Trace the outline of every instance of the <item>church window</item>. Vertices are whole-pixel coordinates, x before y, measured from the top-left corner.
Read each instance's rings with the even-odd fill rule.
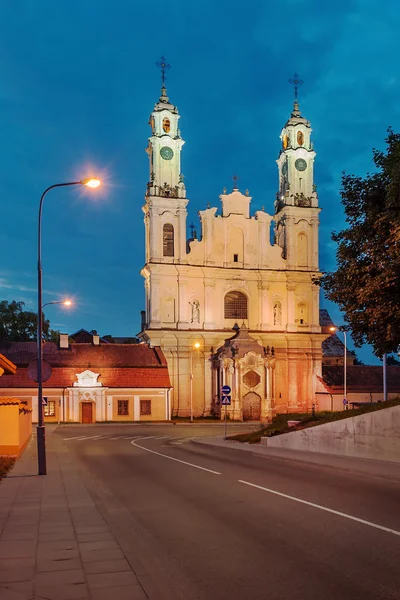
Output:
[[[170,257],[174,257],[174,229],[172,224],[165,224],[163,227],[163,256]]]
[[[151,415],[151,400],[140,400],[140,415],[147,415],[147,416]]]
[[[298,145],[302,146],[304,142],[304,136],[303,132],[299,131],[297,133],[297,139]]]
[[[127,400],[118,400],[118,408],[117,413],[118,411],[118,416],[128,416],[129,414],[129,401]]]
[[[247,299],[246,295],[241,292],[233,291],[226,294],[224,301],[224,311],[225,319],[247,319]]]
[[[249,371],[244,375],[243,380],[246,386],[253,388],[257,386],[260,382],[260,376],[257,372],[253,371]]]
[[[164,132],[169,133],[170,131],[170,120],[168,118],[164,118],[163,121],[162,127],[163,127]]]
[[[237,263],[238,261],[238,254],[234,254],[234,262]]]

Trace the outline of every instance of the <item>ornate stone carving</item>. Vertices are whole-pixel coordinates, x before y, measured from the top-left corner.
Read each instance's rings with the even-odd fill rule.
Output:
[[[76,375],[78,381],[73,384],[76,387],[101,387],[102,385],[98,380],[99,375],[89,370],[86,370],[81,373]]]
[[[192,302],[188,302],[191,306],[191,323],[200,323],[200,302],[196,299]]]

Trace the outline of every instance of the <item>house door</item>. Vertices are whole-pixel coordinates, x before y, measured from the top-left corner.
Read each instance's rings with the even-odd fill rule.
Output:
[[[242,400],[243,414],[243,420],[248,421],[252,420],[257,421],[261,419],[261,397],[254,392],[250,392],[244,396]]]
[[[82,423],[92,423],[92,402],[82,402]]]

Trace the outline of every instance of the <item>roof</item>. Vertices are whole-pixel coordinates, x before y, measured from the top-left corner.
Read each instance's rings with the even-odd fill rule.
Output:
[[[88,369],[100,374],[98,381],[104,386],[122,388],[130,387],[137,388],[171,388],[166,359],[159,347],[150,348],[147,344],[107,344],[96,346],[83,343],[73,344],[67,349],[60,349],[56,343],[46,342],[43,349],[43,357],[52,367],[51,377],[44,383],[44,387],[70,387],[77,381],[76,374]],[[27,366],[37,358],[37,348],[35,342],[15,342],[8,345],[3,351],[18,367],[17,373],[12,376],[4,376],[0,378],[0,388],[7,388],[36,387],[36,383],[28,378]]]
[[[323,356],[332,357],[344,357],[344,344],[336,334],[331,334],[322,344]],[[319,314],[319,322],[321,327],[326,327],[335,326],[335,325],[330,316],[328,310],[324,309],[320,309]],[[355,359],[351,352],[347,348],[347,353],[348,359]]]
[[[20,400],[19,398],[13,397],[0,397],[0,406],[9,405],[19,405],[21,401]]]
[[[2,369],[3,370],[5,374],[15,374],[16,370],[16,365],[11,362],[11,361],[1,354],[0,355],[0,369]]]
[[[383,367],[378,366],[352,365],[347,367],[347,374],[346,376],[348,392],[374,392],[376,393],[383,392]],[[334,366],[323,366],[322,371],[322,378],[319,378],[329,393],[344,392],[344,367],[340,365]],[[387,367],[387,372],[388,392],[400,392],[400,367]]]
[[[69,335],[69,339],[76,343],[93,343],[93,339],[94,335],[99,335],[94,331],[90,332],[82,328],[73,334]],[[109,340],[104,339],[104,338],[99,336],[99,343],[110,343]]]
[[[243,323],[233,336],[225,340],[224,345],[217,350],[216,354],[220,357],[231,357],[235,355],[239,358],[241,358],[251,351],[262,356],[264,354],[264,350],[254,338],[250,336],[248,329],[244,323]],[[234,354],[232,353],[232,349],[234,349]]]

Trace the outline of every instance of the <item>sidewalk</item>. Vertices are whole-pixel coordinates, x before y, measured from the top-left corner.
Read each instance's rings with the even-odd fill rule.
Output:
[[[253,444],[239,442],[230,440],[226,440],[222,437],[217,437],[213,438],[201,438],[193,439],[192,443],[224,448],[241,452],[247,452],[259,457],[272,460],[276,459],[289,461],[298,463],[298,468],[301,469],[307,466],[317,465],[327,468],[360,474],[386,479],[400,481],[400,464],[393,462],[345,456],[282,448],[274,448],[262,445],[261,443]]]
[[[7,478],[0,483],[0,600],[68,600],[77,599],[100,600],[160,600],[164,598],[137,558],[129,515],[111,497],[105,502],[101,501],[88,482],[77,470],[59,436],[52,434],[55,427],[47,426],[47,476],[37,476],[36,441],[34,437],[23,455]]]

